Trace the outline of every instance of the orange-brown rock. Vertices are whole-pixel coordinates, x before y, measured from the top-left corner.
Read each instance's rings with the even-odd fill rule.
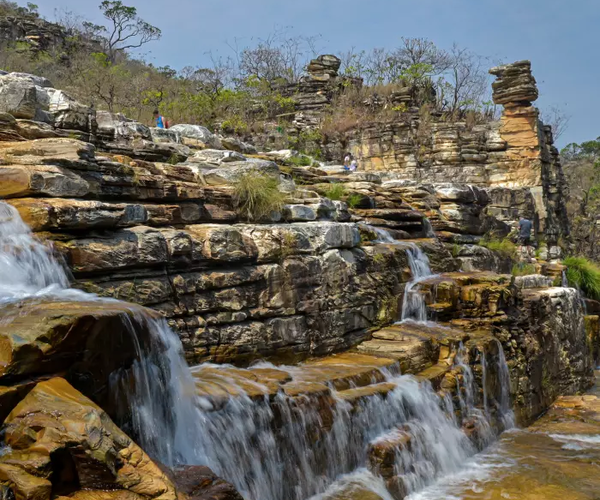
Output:
[[[184,466],[171,471],[170,476],[177,489],[178,494],[190,500],[243,500],[242,496],[239,494],[231,484],[216,476],[209,468],[202,466]]]
[[[124,490],[136,495],[118,496],[119,500],[140,498],[163,500],[176,500],[177,496],[174,486],[156,464],[127,436],[114,424],[103,410],[74,389],[63,378],[55,378],[45,382],[41,382],[15,407],[3,424],[4,442],[11,449],[0,457],[0,483],[10,488],[18,500],[48,500],[55,495],[69,495],[80,490]],[[99,492],[97,498],[116,498]],[[79,493],[87,498],[87,494]]]

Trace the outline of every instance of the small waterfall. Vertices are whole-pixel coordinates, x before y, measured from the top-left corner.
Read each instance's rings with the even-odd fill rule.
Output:
[[[413,279],[406,284],[401,319],[402,321],[411,320],[419,322],[427,322],[427,311],[424,297],[419,290],[419,284],[423,280],[433,276],[427,255],[416,245],[412,244],[406,251]]]
[[[431,483],[436,477],[458,470],[462,462],[476,451],[467,437],[440,405],[440,399],[427,382],[420,382],[412,376],[394,376],[388,373],[387,380],[397,386],[387,396],[373,395],[352,404],[342,400],[335,401],[331,413],[331,425],[326,425],[328,409],[322,408],[307,396],[299,402],[282,394],[276,395],[274,404],[266,398],[253,400],[243,395],[228,400],[222,408],[201,410],[197,421],[202,422],[202,432],[196,436],[197,442],[187,442],[185,462],[206,464],[218,474],[233,482],[245,498],[253,500],[302,500],[325,491],[335,491],[348,482],[347,474],[355,475],[367,466],[367,451],[369,447],[387,439],[401,428],[411,436],[411,451],[398,454],[396,471],[411,492]],[[224,376],[222,383],[229,384]]]
[[[152,318],[142,314],[139,309],[130,322],[129,329],[136,342],[137,359],[131,367],[113,372],[110,377],[110,390],[115,407],[119,409],[118,422],[125,431],[136,437],[139,443],[145,451],[166,465],[171,466],[185,463],[190,454],[189,447],[198,440],[198,434],[201,430],[201,415],[197,407],[195,382],[184,358],[182,346],[179,337],[171,331],[165,320]],[[140,345],[135,332],[134,323],[150,333],[145,345]]]
[[[483,408],[486,415],[489,415],[488,399],[487,378],[487,366],[486,355],[483,349],[481,352],[481,362],[482,380],[483,402]]]
[[[389,243],[394,244],[399,242],[392,237],[390,233],[385,229],[374,226],[367,224],[359,224],[363,227],[377,235],[377,238],[372,242],[377,243]]]
[[[424,217],[423,220],[423,224],[425,232],[425,237],[428,238],[437,238],[437,237],[434,230],[430,220],[426,217]]]
[[[69,285],[69,279],[64,269],[53,256],[51,250],[35,238],[29,228],[23,221],[15,208],[7,204],[0,202],[0,303],[22,299],[27,297],[38,296],[64,291]]]
[[[500,386],[499,408],[504,430],[513,428],[515,425],[515,416],[512,407],[510,392],[510,376],[508,366],[502,344],[497,339],[498,349],[498,375]]]
[[[477,401],[475,396],[478,391],[478,389],[472,369],[466,361],[466,351],[461,342],[459,350],[455,359],[455,366],[460,368],[462,376],[462,384],[460,379],[458,379],[459,393],[459,401],[461,412],[463,419],[474,425],[476,429],[476,440],[478,444],[478,449],[482,449],[490,443],[494,439],[494,434],[490,423],[489,416],[485,409],[486,402],[484,402],[484,412],[477,407]]]
[[[561,286],[565,288],[571,287],[570,286],[567,276],[566,270],[563,269],[561,273]]]
[[[184,359],[180,340],[169,328],[164,320],[158,320],[144,314],[142,308],[131,309],[132,318],[124,317],[137,349],[137,360],[130,369],[117,371],[111,375],[112,394],[117,408],[122,410],[121,421],[126,422],[131,432],[151,455],[170,465],[179,462],[184,454],[180,451],[198,431],[198,414],[194,403],[195,387],[189,369]],[[102,298],[69,287],[69,278],[65,269],[53,254],[52,250],[37,239],[23,221],[15,208],[0,201],[0,304],[22,300],[43,298],[47,300],[112,302],[115,300]],[[138,334],[139,330],[146,330],[150,334],[149,344],[144,346],[139,343]]]

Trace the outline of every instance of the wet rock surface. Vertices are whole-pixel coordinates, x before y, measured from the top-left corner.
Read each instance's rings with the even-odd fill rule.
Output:
[[[4,444],[11,448],[0,456],[0,483],[11,490],[16,498],[42,500],[58,495],[67,496],[80,490],[79,496],[88,496],[87,490],[113,490],[124,490],[132,498],[174,500],[177,496],[174,486],[147,455],[111,421],[104,411],[74,389],[64,379],[56,378],[39,383],[13,410],[3,423]]]

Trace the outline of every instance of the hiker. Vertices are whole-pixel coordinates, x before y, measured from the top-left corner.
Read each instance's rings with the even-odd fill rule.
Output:
[[[344,170],[347,171],[349,170],[349,166],[352,158],[350,154],[351,153],[347,153],[344,159]]]
[[[358,166],[356,159],[352,159],[350,166],[350,170],[351,172],[355,172],[357,170]]]
[[[528,248],[531,244],[531,233],[533,224],[528,218],[522,217],[519,222],[519,241],[520,245]]]
[[[158,110],[154,110],[153,115],[154,123],[157,128],[165,129],[169,129],[169,124],[168,120],[166,120],[164,116],[160,115]]]

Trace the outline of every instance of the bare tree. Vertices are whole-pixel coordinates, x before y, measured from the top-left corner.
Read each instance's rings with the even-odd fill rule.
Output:
[[[439,48],[431,41],[424,38],[406,38],[402,37],[400,46],[396,51],[397,56],[404,66],[407,67],[418,65],[427,65],[431,67],[431,72],[435,75],[440,74],[446,70],[449,66],[450,59],[448,53]]]
[[[297,82],[302,74],[310,57],[316,55],[316,43],[319,37],[295,36],[290,37],[286,35],[286,30],[279,30],[263,39],[258,39],[254,46],[246,47],[240,50],[238,40],[234,40],[233,44],[229,43],[229,47],[234,51],[238,66],[241,79],[256,78],[267,83],[271,86],[280,80],[291,83]]]
[[[552,127],[552,129],[554,140],[556,140],[567,130],[571,116],[567,114],[562,108],[552,105],[541,112],[541,117],[542,122]]]
[[[341,66],[340,70],[343,75],[350,77],[363,78],[365,77],[366,61],[366,52],[363,50],[358,52],[355,47],[353,47],[345,52],[340,54]]]
[[[106,35],[106,49],[108,58],[111,63],[115,62],[117,55],[129,49],[138,48],[151,41],[160,39],[161,35],[161,30],[138,17],[136,8],[124,5],[120,0],[104,0],[100,5],[100,9],[105,17],[112,25],[108,29],[104,28]]]
[[[447,69],[444,73],[444,78],[446,85],[441,85],[441,90],[444,94],[442,98],[450,112],[455,113],[469,107],[477,107],[481,102],[489,87],[488,82],[489,77],[482,57],[475,54],[469,50],[454,44],[448,54],[447,63]]]

